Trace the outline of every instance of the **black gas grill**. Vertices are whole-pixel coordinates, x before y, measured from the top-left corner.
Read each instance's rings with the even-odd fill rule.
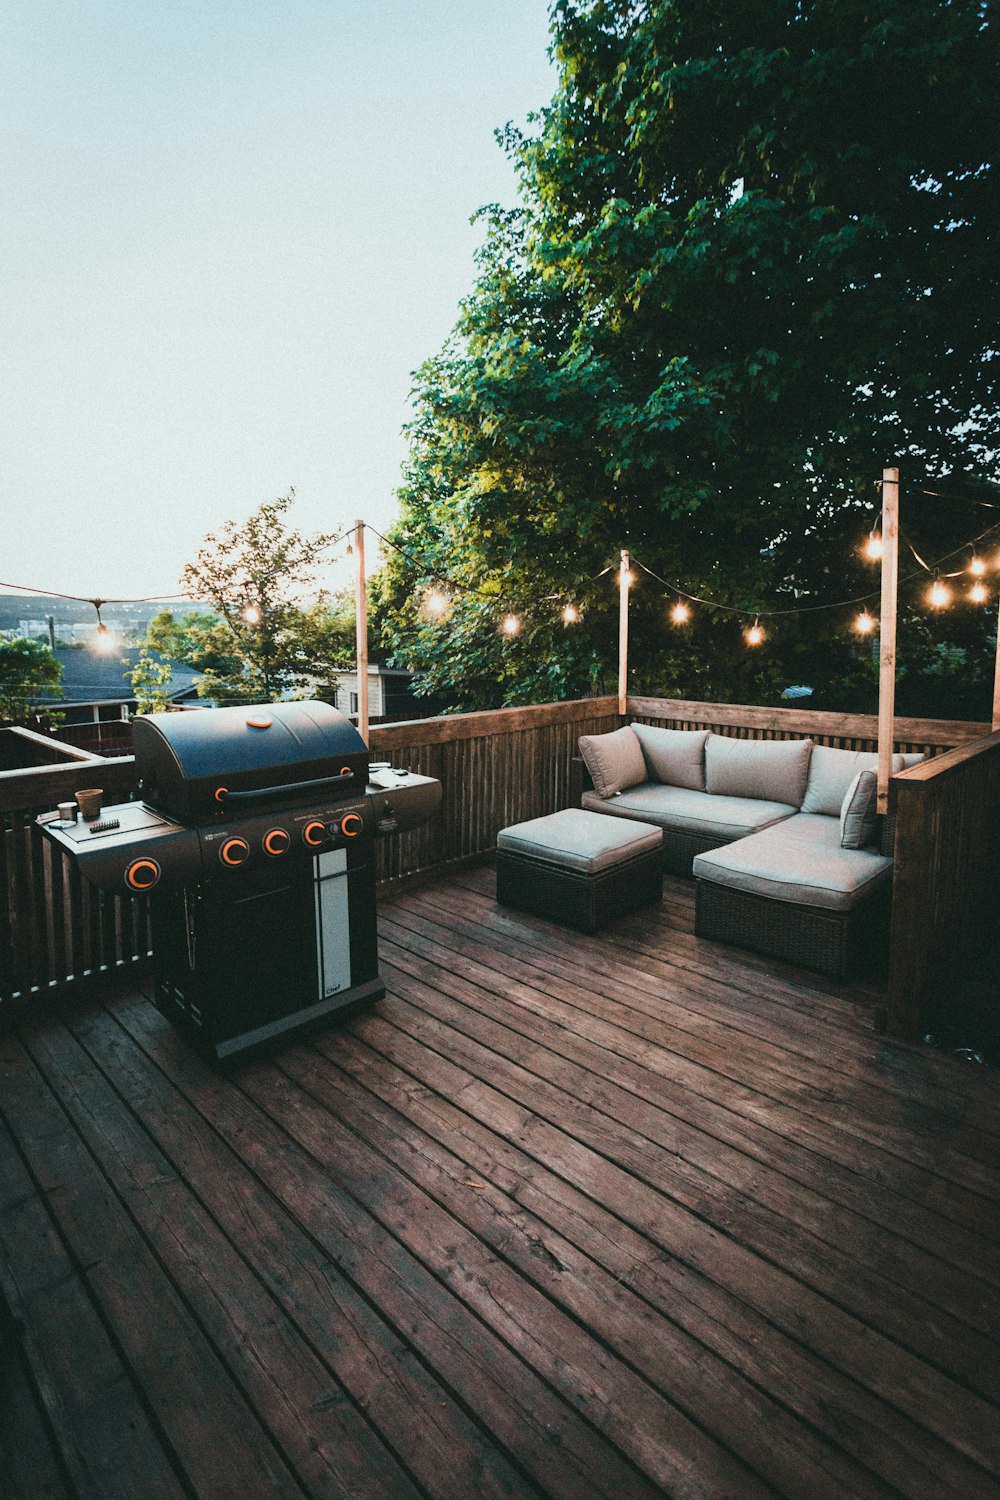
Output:
[[[133,724],[135,758],[142,801],[111,806],[92,821],[39,820],[45,832],[78,863],[81,873],[103,890],[150,897],[156,1002],[160,1010],[214,1059],[228,1058],[326,1020],[334,1013],[385,994],[377,969],[374,839],[418,826],[434,816],[440,804],[441,784],[430,778],[382,769],[369,781],[369,754],[364,742],[348,720],[325,702],[311,701],[138,717]]]

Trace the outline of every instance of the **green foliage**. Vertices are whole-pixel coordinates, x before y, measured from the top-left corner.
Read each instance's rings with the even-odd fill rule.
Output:
[[[613,579],[586,584],[626,547],[651,570],[697,594],[748,610],[839,602],[878,587],[852,551],[871,521],[883,464],[980,491],[1000,404],[995,350],[997,175],[990,159],[997,55],[995,29],[978,0],[821,1],[766,7],[687,0],[557,0],[552,13],[560,87],[528,137],[508,127],[502,139],[520,169],[522,207],[488,210],[476,285],[445,348],[418,371],[397,545],[379,589],[398,658],[424,671],[424,685],[466,706],[583,691],[615,668]],[[776,620],[766,651],[747,654],[730,619],[705,610],[685,633],[665,626],[664,592],[640,572],[631,627],[636,686],[766,702],[790,681],[815,680],[818,702],[849,696],[867,673],[862,648],[845,638],[846,614]],[[420,621],[409,596],[445,576],[465,587],[447,626]],[[581,625],[565,631],[547,594],[571,595],[587,605]],[[502,642],[494,624],[505,606],[531,613],[522,635]],[[947,545],[970,534],[961,515]]]
[[[26,718],[40,692],[61,694],[62,667],[46,644],[26,638],[15,638],[10,640],[0,640],[0,719],[16,720]]]
[[[204,673],[197,686],[200,694],[227,703],[265,702],[290,691],[309,691],[318,678],[327,678],[337,665],[344,665],[342,603],[323,594],[306,608],[301,593],[315,585],[315,569],[334,535],[306,536],[287,525],[287,515],[295,495],[263,503],[242,525],[229,521],[218,534],[208,534],[195,562],[183,569],[182,582],[188,592],[211,603],[215,616],[186,615],[178,622],[166,611],[155,619],[147,643],[165,651],[170,648]]]
[[[136,664],[127,674],[132,684],[139,714],[152,714],[165,712],[171,703],[168,688],[172,675],[171,662],[154,658],[148,649],[143,645]],[[124,665],[129,665],[129,658],[122,659]]]

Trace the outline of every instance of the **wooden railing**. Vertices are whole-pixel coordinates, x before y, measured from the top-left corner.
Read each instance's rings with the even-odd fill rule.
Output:
[[[890,1025],[901,1034],[916,1035],[934,987],[950,967],[957,942],[973,950],[981,941],[992,905],[994,849],[1000,848],[1000,741],[984,724],[898,719],[896,749],[923,751],[934,759],[894,780],[898,795],[896,909],[888,1006]],[[571,805],[571,766],[580,734],[607,732],[621,725],[616,699],[609,697],[377,726],[371,732],[372,756],[442,780],[442,817],[425,827],[377,845],[378,877],[383,884],[454,867],[492,852],[499,828]],[[0,774],[0,1017],[14,1000],[138,962],[149,952],[144,904],[98,894],[32,828],[35,815],[72,796],[85,767],[71,764]],[[875,717],[631,697],[627,719],[753,737],[810,738],[819,743],[854,748],[875,748]],[[101,762],[95,780],[111,802],[135,795],[134,761],[125,757]]]
[[[997,895],[1000,870],[1000,732],[958,747],[896,776],[891,784],[895,800],[895,851],[890,975],[887,1000],[887,1025],[894,1034],[914,1038],[943,1023],[946,1029],[957,1008],[963,984],[986,959],[993,966],[1000,926]]]
[[[373,728],[370,737],[373,757],[440,779],[443,789],[442,818],[422,829],[379,844],[378,873],[380,880],[395,880],[429,868],[453,866],[493,850],[499,828],[570,806],[570,765],[580,734],[603,733],[620,725],[615,697],[457,715]]]
[[[0,1012],[37,992],[88,979],[135,962],[149,953],[148,926],[144,904],[105,895],[81,879],[77,869],[34,829],[34,817],[73,797],[80,785],[100,785],[109,801],[127,801],[136,790],[134,759],[109,760],[84,754],[81,760],[0,773]]]
[[[710,729],[718,733],[745,738],[809,738],[818,744],[858,750],[877,749],[878,716],[830,713],[798,709],[762,708],[635,696],[628,699],[629,719],[679,729]],[[989,723],[899,718],[895,720],[895,750],[902,752],[919,752],[932,756],[946,748],[983,738],[991,732]]]

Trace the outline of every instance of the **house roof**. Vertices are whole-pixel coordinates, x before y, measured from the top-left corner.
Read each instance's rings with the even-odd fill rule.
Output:
[[[135,690],[127,674],[136,666],[141,648],[117,648],[111,655],[103,656],[86,647],[57,647],[54,654],[63,667],[62,696],[49,691],[37,694],[36,702],[59,705],[128,702],[135,700]],[[168,694],[173,699],[192,693],[200,674],[184,664],[170,661],[171,675],[167,687]],[[166,660],[153,651],[149,653],[156,662]]]

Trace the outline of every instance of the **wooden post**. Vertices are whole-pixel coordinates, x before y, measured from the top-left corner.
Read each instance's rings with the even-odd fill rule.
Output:
[[[882,484],[882,569],[881,580],[877,800],[878,813],[888,813],[888,790],[894,743],[894,709],[896,670],[896,645],[899,525],[899,471],[896,466],[883,469]]]
[[[1000,605],[998,605],[997,643],[996,654],[992,712],[992,727],[993,731],[1000,729]]]
[[[356,567],[356,647],[358,686],[358,730],[367,745],[369,738],[369,694],[366,577],[364,546],[365,523],[359,519],[355,524],[354,551]]]
[[[628,602],[629,580],[629,555],[627,550],[623,549],[620,556],[619,660],[618,693],[618,712],[622,715],[627,714],[628,672]]]

